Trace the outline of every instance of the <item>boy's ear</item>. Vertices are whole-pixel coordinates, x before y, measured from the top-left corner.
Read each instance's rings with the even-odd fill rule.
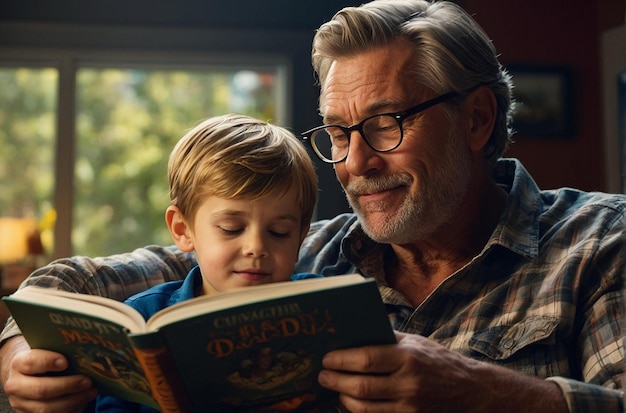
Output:
[[[186,221],[179,208],[175,206],[169,206],[165,213],[165,220],[174,242],[178,248],[185,252],[189,252],[194,250],[193,240],[191,234],[191,228],[188,226]]]
[[[466,103],[470,110],[470,115],[469,119],[470,123],[469,129],[470,139],[470,147],[472,151],[480,151],[490,138],[494,127],[497,110],[497,104],[495,96],[491,90],[487,86],[482,86],[477,89],[468,96]]]

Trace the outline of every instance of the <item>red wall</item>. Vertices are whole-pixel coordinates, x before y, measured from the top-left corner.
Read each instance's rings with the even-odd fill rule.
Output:
[[[590,190],[606,190],[604,161],[600,35],[603,30],[624,24],[625,0],[601,0],[597,1],[569,0],[502,0],[496,1],[467,0],[460,2],[467,11],[471,13],[492,39],[503,64],[519,63],[530,64],[565,65],[571,69],[573,76],[573,92],[572,96],[574,128],[574,135],[569,137],[518,137],[505,155],[520,158],[542,189],[567,186]]]

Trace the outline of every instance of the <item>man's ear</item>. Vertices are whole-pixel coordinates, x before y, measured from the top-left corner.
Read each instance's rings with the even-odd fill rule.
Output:
[[[165,219],[170,233],[177,247],[186,253],[194,250],[194,248],[191,230],[179,208],[175,206],[169,206],[165,213]]]
[[[497,110],[497,104],[495,96],[491,89],[486,86],[481,86],[470,94],[467,98],[465,104],[469,114],[469,125],[468,129],[470,149],[476,152],[482,150],[492,134],[495,122]]]

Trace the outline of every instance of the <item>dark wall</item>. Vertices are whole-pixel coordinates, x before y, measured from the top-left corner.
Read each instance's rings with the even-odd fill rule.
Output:
[[[161,27],[234,28],[296,30],[312,31],[325,21],[329,20],[335,12],[345,5],[360,5],[361,1],[339,0],[318,0],[309,3],[300,1],[288,0],[119,0],[1,0],[0,5],[0,20],[23,21],[45,21],[50,22],[113,25],[154,26]]]
[[[571,96],[573,131],[572,135],[551,137],[527,136],[517,136],[507,155],[521,159],[542,188],[567,186],[590,190],[606,190],[604,135],[600,43],[600,34],[605,30],[624,25],[626,2],[622,0],[599,0],[595,1],[575,0],[510,0],[500,1],[464,0],[463,5],[481,25],[492,39],[503,64],[517,63],[566,67],[571,71],[573,83]],[[626,51],[626,44],[621,48]]]

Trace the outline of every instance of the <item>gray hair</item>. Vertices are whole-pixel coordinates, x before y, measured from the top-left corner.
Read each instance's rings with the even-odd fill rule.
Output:
[[[487,35],[474,19],[458,5],[445,1],[405,0],[375,0],[357,7],[347,7],[336,13],[332,20],[322,25],[317,31],[313,41],[312,62],[320,84],[322,98],[325,91],[325,81],[332,62],[339,58],[354,55],[388,43],[399,37],[410,41],[414,46],[417,57],[414,68],[417,82],[440,94],[452,91],[462,93],[481,85],[486,85],[493,91],[497,102],[497,111],[494,129],[485,149],[485,157],[489,166],[493,166],[506,150],[512,134],[511,123],[514,104],[512,96],[512,82],[510,76],[498,61],[495,48]]]

